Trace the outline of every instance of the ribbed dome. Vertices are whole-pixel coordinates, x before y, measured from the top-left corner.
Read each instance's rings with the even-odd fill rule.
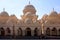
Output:
[[[4,12],[1,12],[0,16],[9,16],[7,12],[6,11],[2,11]]]
[[[34,6],[29,4],[30,5],[25,6],[24,11],[23,9],[23,13],[25,13],[30,12],[35,13],[36,11]]]

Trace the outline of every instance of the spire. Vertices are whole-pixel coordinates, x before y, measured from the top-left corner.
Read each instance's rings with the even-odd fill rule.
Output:
[[[30,0],[29,3],[30,5]]]
[[[5,8],[3,8],[3,11],[5,11]]]

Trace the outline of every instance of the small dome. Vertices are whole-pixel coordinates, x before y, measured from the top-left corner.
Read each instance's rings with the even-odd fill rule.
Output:
[[[49,15],[45,14],[44,13],[43,17],[47,17]]]
[[[57,12],[55,11],[50,12],[53,14],[57,14]]]
[[[24,13],[28,12],[32,12],[35,13],[36,11],[34,6],[29,4],[30,5],[25,6],[24,10],[23,11]]]
[[[52,15],[57,15],[57,12],[55,11],[53,11],[49,14]]]
[[[9,16],[11,16],[12,17],[16,15],[13,14]]]
[[[47,19],[48,15],[46,14],[44,15],[43,15],[42,19],[45,20]]]
[[[4,12],[1,12],[0,16],[9,16],[7,12],[6,11],[2,11]]]
[[[52,11],[50,14],[51,15],[57,15],[57,13],[58,12],[54,11],[54,7]]]

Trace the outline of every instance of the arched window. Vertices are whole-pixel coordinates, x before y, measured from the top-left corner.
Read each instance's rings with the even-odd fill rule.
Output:
[[[57,29],[54,27],[52,30],[52,36],[56,36],[57,34]]]
[[[4,28],[0,28],[0,35],[3,36],[5,35],[5,32]]]
[[[34,36],[38,36],[38,29],[36,27],[34,31]]]
[[[30,28],[26,28],[25,33],[26,36],[31,36],[31,29]]]
[[[11,31],[10,28],[7,28],[6,31],[7,31],[7,35],[10,35]]]
[[[46,35],[50,36],[50,28],[47,28],[46,31]]]
[[[18,30],[18,35],[21,36],[22,36],[22,29],[20,27]]]

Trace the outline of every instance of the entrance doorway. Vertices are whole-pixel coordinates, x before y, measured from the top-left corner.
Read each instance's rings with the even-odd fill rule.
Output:
[[[26,30],[26,36],[31,36],[31,30],[32,29],[28,28]]]

